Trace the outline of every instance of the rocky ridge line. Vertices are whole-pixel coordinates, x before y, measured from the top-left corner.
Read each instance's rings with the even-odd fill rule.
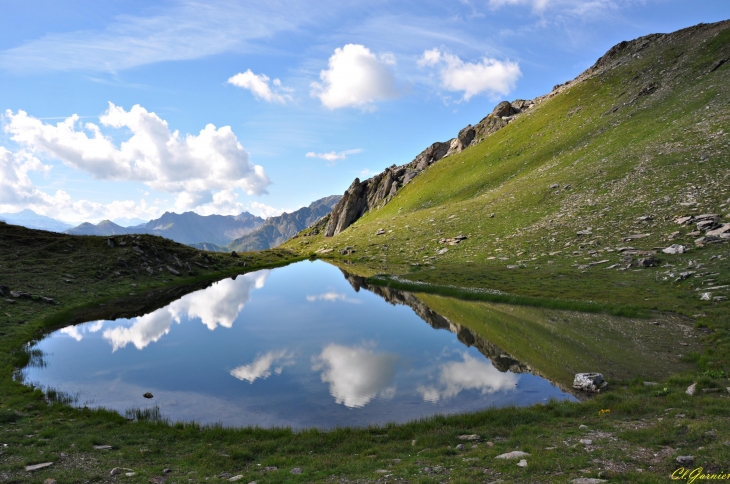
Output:
[[[481,142],[488,136],[506,126],[518,115],[534,106],[535,101],[522,99],[511,102],[507,101],[500,102],[489,115],[484,118],[475,126],[469,125],[461,130],[455,138],[445,142],[436,142],[423,151],[412,162],[399,166],[393,165],[374,177],[361,182],[359,178],[355,179],[333,210],[324,232],[325,237],[331,237],[343,231],[368,211],[380,208],[390,201],[398,191],[429,166],[444,158]]]

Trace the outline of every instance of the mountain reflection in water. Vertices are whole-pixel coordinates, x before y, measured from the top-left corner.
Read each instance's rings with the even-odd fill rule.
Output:
[[[494,406],[534,404],[552,398],[573,398],[549,382],[529,373],[529,368],[477,335],[434,312],[412,294],[366,285],[362,279],[341,272],[333,266],[318,261],[304,262],[273,270],[256,272],[220,281],[139,317],[109,321],[96,321],[59,330],[36,345],[46,356],[45,368],[25,368],[25,381],[81,395],[79,405],[111,408],[123,412],[126,408],[158,405],[165,418],[229,425],[288,426],[295,428],[377,424],[403,422],[432,415],[472,411]],[[141,397],[147,391],[154,395],[152,402]]]

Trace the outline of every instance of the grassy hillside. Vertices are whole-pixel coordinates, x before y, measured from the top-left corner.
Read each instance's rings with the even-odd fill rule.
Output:
[[[730,62],[722,62],[730,57],[730,22],[698,26],[665,36],[650,36],[619,45],[576,80],[563,85],[537,101],[537,106],[478,144],[434,164],[397,193],[396,197],[381,209],[370,212],[336,237],[300,236],[284,246],[323,257],[352,262],[361,274],[398,274],[402,281],[419,281],[464,287],[489,288],[530,296],[624,304],[696,314],[726,307],[727,287],[709,291],[716,300],[701,303],[698,288],[724,286],[729,280],[726,239],[703,242],[695,224],[681,225],[674,220],[683,215],[718,214],[717,223],[730,221]],[[687,254],[667,255],[660,251],[673,243],[689,247]],[[659,267],[643,268],[639,261],[654,257]],[[448,240],[461,234],[467,238],[458,243]],[[695,271],[684,280],[680,273]],[[345,256],[339,252],[352,246]]]

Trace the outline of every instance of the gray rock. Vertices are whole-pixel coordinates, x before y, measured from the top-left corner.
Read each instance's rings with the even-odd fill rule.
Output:
[[[679,456],[674,460],[678,463],[682,465],[690,465],[692,464],[694,460],[694,456]]]
[[[700,300],[704,301],[708,301],[712,300],[712,293],[710,292],[705,292],[700,295]]]
[[[528,456],[530,456],[530,454],[522,451],[516,450],[517,451],[512,451],[507,453],[501,454],[495,457],[495,459],[519,459]]]
[[[49,478],[44,480],[43,484],[57,484],[57,481],[55,479]]]
[[[230,482],[235,482],[243,479],[243,475],[237,475],[232,477],[231,477],[227,480]]]
[[[301,468],[296,467],[290,470],[291,475],[292,474],[302,474],[302,472],[303,472]]]
[[[176,276],[180,276],[181,275],[180,272],[173,268],[169,266],[166,266],[167,270],[171,273]]]
[[[234,250],[235,251],[231,251],[230,256],[233,258],[239,258],[239,254]]]
[[[556,183],[549,186],[551,187],[549,188],[553,189],[557,189],[561,186],[560,185]]]
[[[579,373],[574,376],[573,388],[583,391],[594,393],[599,393],[607,384],[602,375],[603,374],[592,372],[594,373]]]
[[[590,439],[581,439],[579,442],[584,445],[589,446],[593,444],[593,441]]]
[[[115,467],[110,471],[110,475],[113,476],[119,475],[126,471],[127,472],[133,472],[133,469],[117,467]]]
[[[110,248],[114,248],[115,244],[114,243],[114,239],[112,238],[108,238],[107,241],[108,245]]]
[[[672,245],[668,247],[663,249],[662,252],[666,254],[683,254],[687,249],[685,246],[677,244],[672,244]]]
[[[659,265],[659,260],[655,258],[650,256],[651,257],[641,258],[638,261],[639,268],[640,267],[655,267]]]
[[[457,449],[455,450],[463,451],[465,448],[464,444],[458,444],[455,448]]]
[[[592,228],[588,228],[584,230],[581,230],[576,233],[578,235],[585,236],[592,235]]]
[[[47,468],[53,465],[53,462],[44,462],[46,463],[41,463],[33,465],[29,465],[25,466],[25,470],[29,472],[31,472],[42,469]]]
[[[462,440],[473,441],[480,440],[480,436],[476,434],[466,434],[462,435],[458,435],[457,439]]]
[[[529,465],[528,464],[526,460],[527,459],[522,459],[518,462],[517,466],[524,468],[525,468]]]
[[[509,101],[502,101],[492,111],[491,115],[497,117],[502,117],[509,116],[518,112],[512,105]]]
[[[694,383],[688,387],[685,392],[688,395],[692,396],[694,395],[696,391],[697,383]]]
[[[571,484],[599,484],[608,482],[607,480],[596,478],[588,478],[582,477],[584,478],[577,478],[570,481]]]
[[[93,446],[94,450],[108,450],[112,449],[112,446],[110,445],[95,445]]]

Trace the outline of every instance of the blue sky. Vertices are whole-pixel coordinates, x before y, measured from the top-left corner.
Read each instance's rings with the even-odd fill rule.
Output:
[[[528,99],[549,92],[554,85],[575,77],[616,43],[651,33],[669,32],[702,22],[730,19],[730,4],[725,0],[594,0],[332,1],[307,2],[283,0],[262,2],[136,1],[101,2],[86,0],[49,1],[3,2],[0,28],[0,213],[26,209],[71,222],[132,218],[147,220],[165,211],[234,214],[245,210],[265,216],[296,209],[324,196],[343,193],[355,177],[366,178],[393,164],[404,164],[433,142],[449,140],[466,124],[475,124],[503,99]]]

